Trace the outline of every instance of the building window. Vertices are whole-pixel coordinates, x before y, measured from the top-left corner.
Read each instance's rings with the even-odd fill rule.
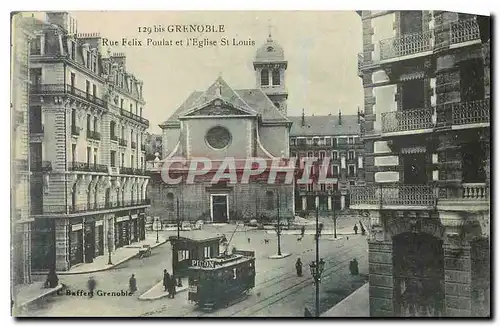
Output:
[[[76,54],[76,43],[73,41],[71,41],[70,44],[70,58],[73,60],[75,60]]]
[[[30,54],[33,55],[41,55],[41,37],[42,36],[38,35],[31,41],[30,46]]]
[[[278,69],[274,69],[272,72],[272,82],[274,86],[279,86],[280,84],[280,71]]]
[[[348,168],[348,177],[355,177],[355,166],[353,165],[349,165]]]
[[[93,160],[94,164],[98,164],[98,149],[96,148],[94,149]]]
[[[313,152],[308,152],[307,155],[307,157],[313,157]]]
[[[297,138],[296,144],[299,146],[303,146],[306,145],[306,139],[304,138]]]
[[[351,181],[349,182],[350,186],[355,186],[355,181]]]
[[[92,149],[91,147],[87,147],[87,165],[90,166],[92,154]]]
[[[211,248],[210,246],[206,246],[205,248],[204,246],[204,258],[210,258],[212,257],[212,253]]]
[[[123,153],[121,153],[121,167],[124,167],[125,165],[125,154]]]
[[[94,99],[97,97],[97,87],[94,83],[92,86],[92,95]]]
[[[267,191],[266,194],[266,209],[269,210],[274,210],[274,193],[271,191]]]
[[[318,146],[319,142],[319,138],[318,137],[314,137],[313,140],[313,144],[314,146]]]
[[[76,144],[72,144],[72,152],[71,150],[72,163],[74,163],[78,160],[75,159],[77,159],[76,150]]]
[[[328,138],[325,138],[325,144],[326,146],[330,146],[332,145],[332,141],[330,137],[326,137]]]
[[[86,97],[88,100],[90,93],[90,83],[87,79],[86,84]]]
[[[322,192],[326,192],[326,185],[324,184],[320,184],[320,191]]]
[[[348,139],[348,144],[354,144],[353,139],[354,138],[350,137]]]
[[[29,70],[30,78],[30,83],[31,85],[36,87],[38,85],[42,84],[42,68],[32,68]]]
[[[226,128],[219,126],[218,126],[211,128],[207,133],[205,137],[205,138],[208,145],[215,149],[222,149],[227,147],[230,143],[232,138],[230,132]]]
[[[132,114],[133,112],[133,106],[132,102],[129,106],[129,110]]]
[[[296,144],[296,138],[290,138],[290,145],[291,145],[295,146]]]
[[[124,101],[124,99],[120,99],[120,109],[123,109]]]
[[[320,159],[323,160],[324,159],[326,154],[325,151],[320,151],[319,154]]]
[[[261,72],[261,84],[262,86],[266,86],[269,85],[269,73],[267,69],[262,69]]]
[[[89,68],[90,68],[91,63],[90,52],[91,51],[87,51],[86,54],[86,67]]]
[[[113,121],[111,121],[110,124],[110,134],[112,139],[115,138],[116,138],[116,123]]]
[[[134,168],[134,162],[135,160],[134,155],[131,155],[131,168]]]
[[[338,153],[337,151],[333,151],[332,154],[332,160],[338,160]]]
[[[94,117],[94,127],[93,125],[94,129],[94,132],[97,132],[99,130],[98,127],[99,122],[98,124],[98,118],[96,117]]]
[[[313,190],[313,185],[314,184],[311,183],[307,184],[307,190],[308,192],[312,192]]]
[[[354,160],[355,156],[355,151],[348,151],[348,160]]]
[[[333,177],[338,177],[339,173],[339,166],[337,165],[332,165],[332,173]]]
[[[116,167],[116,151],[111,151],[110,154],[111,160],[110,158],[111,162],[111,167]]]
[[[290,157],[295,158],[296,157],[296,153],[295,152],[291,152],[291,153]]]

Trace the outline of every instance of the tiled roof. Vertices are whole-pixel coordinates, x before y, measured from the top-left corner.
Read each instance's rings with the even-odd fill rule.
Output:
[[[264,92],[260,89],[250,89],[234,90],[220,77],[204,92],[195,91],[191,93],[183,104],[165,121],[158,126],[162,127],[167,125],[176,126],[179,122],[178,118],[192,109],[204,104],[217,97],[219,97],[239,107],[256,114],[260,114],[263,121],[273,121],[288,122],[287,118],[282,114],[278,110]],[[219,85],[222,88],[219,96],[216,89]]]
[[[290,132],[290,136],[318,136],[341,135],[354,135],[360,133],[360,127],[358,123],[358,115],[341,115],[341,124],[339,124],[339,115],[332,115],[330,116],[304,116],[305,123],[302,127],[302,116],[289,116],[288,119],[293,122]]]

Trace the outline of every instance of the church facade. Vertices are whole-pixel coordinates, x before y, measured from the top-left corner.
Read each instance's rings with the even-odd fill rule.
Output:
[[[286,104],[288,95],[285,86],[285,72],[287,68],[283,49],[269,36],[266,43],[259,48],[253,63],[257,82],[255,88],[235,90],[220,76],[203,92],[193,91],[184,102],[166,121],[159,125],[162,129],[162,158],[155,163],[148,192],[151,203],[150,215],[165,222],[172,222],[177,220],[215,222],[246,221],[253,219],[267,221],[292,219],[294,214],[294,182],[287,183],[286,177],[294,174],[294,168],[289,166],[289,134],[291,123],[286,117]],[[247,183],[240,178],[249,167],[244,164],[253,158],[258,158],[265,166],[260,173],[250,177]],[[238,179],[224,178],[214,181],[213,176],[220,167],[228,162]],[[268,178],[273,164],[281,167],[271,183]],[[201,168],[206,169],[190,179],[189,173]],[[164,174],[169,179],[181,178],[179,183],[167,183]],[[199,166],[198,159],[203,158],[209,162]]]

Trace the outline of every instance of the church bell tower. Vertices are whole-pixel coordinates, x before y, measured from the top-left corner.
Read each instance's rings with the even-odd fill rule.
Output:
[[[288,94],[285,85],[285,72],[287,68],[287,61],[285,60],[283,48],[276,42],[272,38],[270,30],[269,35],[266,42],[258,49],[253,64],[256,74],[256,87],[261,88],[262,90],[268,97],[283,115],[287,116],[287,102]]]

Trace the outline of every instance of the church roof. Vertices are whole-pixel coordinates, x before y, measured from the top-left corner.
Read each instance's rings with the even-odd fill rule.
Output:
[[[285,61],[284,52],[283,48],[275,41],[271,37],[271,35],[268,36],[267,42],[260,47],[257,51],[255,59],[255,62],[263,63],[274,62],[280,62]]]
[[[302,116],[289,116],[288,119],[293,123],[290,132],[290,136],[316,136],[347,135],[356,135],[360,133],[360,126],[358,123],[358,115],[341,115],[341,124],[339,124],[339,119],[338,115],[330,115],[322,116],[304,116],[304,126],[302,126]]]
[[[282,114],[278,110],[264,92],[260,89],[248,89],[234,90],[226,83],[221,76],[204,92],[194,91],[188,97],[181,106],[179,106],[171,116],[159,126],[161,127],[168,126],[178,126],[179,122],[179,117],[207,103],[216,98],[220,98],[246,111],[260,115],[263,121],[273,121],[288,122],[287,118]]]

